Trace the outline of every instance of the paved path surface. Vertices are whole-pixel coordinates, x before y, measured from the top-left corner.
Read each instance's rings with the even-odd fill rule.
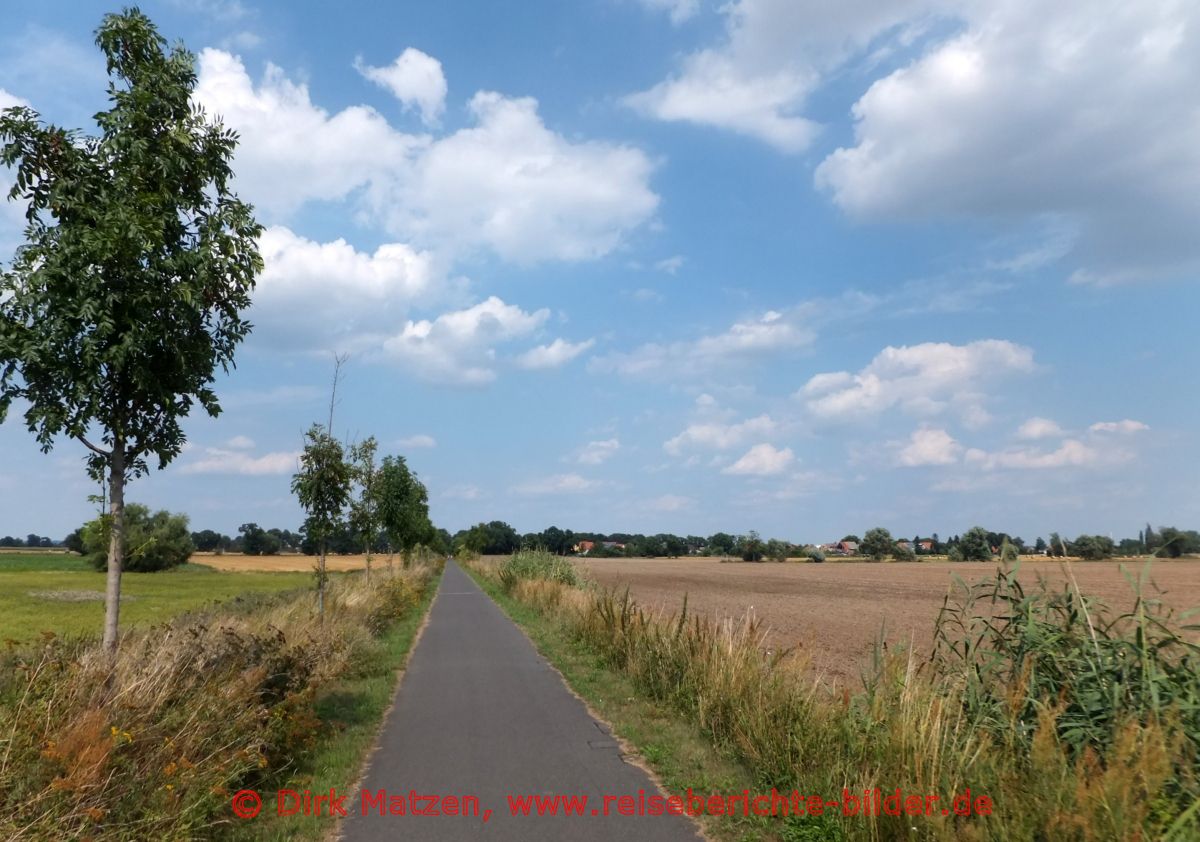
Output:
[[[374,805],[364,818],[359,789],[345,803],[350,816],[341,823],[342,839],[352,842],[387,840],[512,840],[516,842],[618,840],[625,842],[695,842],[700,839],[688,819],[677,816],[620,816],[617,802],[610,802],[609,815],[590,815],[608,796],[660,795],[644,771],[622,761],[617,744],[534,649],[529,640],[453,561],[446,570],[427,625],[410,661],[362,788],[373,793],[382,790],[404,802],[405,815],[382,815]],[[589,796],[584,816],[512,816],[507,795]],[[412,816],[410,792],[429,795],[477,796],[479,816]]]

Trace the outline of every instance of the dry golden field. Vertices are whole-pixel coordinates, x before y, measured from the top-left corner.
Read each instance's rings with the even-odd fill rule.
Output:
[[[995,575],[994,563],[917,562],[913,563],[722,563],[716,559],[582,559],[578,562],[593,580],[607,587],[629,588],[632,596],[645,607],[676,613],[687,594],[689,611],[715,618],[739,618],[752,610],[769,628],[766,646],[797,647],[825,677],[835,681],[857,680],[866,656],[882,628],[889,642],[911,644],[922,657],[930,650],[935,619],[955,574],[970,583]],[[1133,604],[1132,592],[1117,562],[1071,562],[1070,567],[1083,593],[1100,598],[1110,607],[1124,609]],[[1151,578],[1165,592],[1163,599],[1181,611],[1200,604],[1200,560],[1155,560],[1151,567]],[[1061,561],[1022,560],[1021,580],[1028,585],[1036,584],[1038,573],[1059,584],[1067,579]],[[1136,575],[1143,563],[1134,561],[1125,566]]]
[[[248,556],[231,553],[218,554],[197,552],[191,556],[190,562],[209,566],[222,571],[231,572],[299,572],[312,570],[317,562],[317,557],[300,554],[283,554],[272,556]],[[341,572],[365,569],[365,555],[331,555],[326,556],[326,568],[332,572]],[[372,555],[372,567],[382,567],[387,565],[387,554]],[[401,562],[398,555],[395,560],[396,565]]]

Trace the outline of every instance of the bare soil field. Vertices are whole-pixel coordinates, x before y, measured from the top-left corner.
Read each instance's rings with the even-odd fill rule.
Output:
[[[317,557],[300,554],[283,554],[272,556],[249,556],[227,553],[218,555],[211,553],[194,553],[189,560],[193,563],[205,565],[226,572],[303,572],[313,570],[317,562]],[[365,569],[365,555],[326,555],[326,569],[331,572],[341,572]],[[387,555],[372,555],[372,569],[385,567],[387,563]],[[394,562],[400,564],[399,555]]]
[[[687,593],[689,610],[719,619],[740,618],[752,610],[769,628],[767,646],[796,647],[828,680],[857,682],[868,651],[883,627],[888,642],[912,645],[921,657],[930,652],[934,622],[955,574],[970,583],[993,577],[998,566],[992,563],[919,562],[915,563],[722,563],[716,559],[579,559],[589,576],[606,587],[629,587],[631,595],[646,608],[677,612]],[[1181,611],[1200,605],[1200,560],[1154,561],[1150,577],[1161,590],[1164,601]],[[1070,565],[1083,593],[1101,599],[1108,607],[1122,610],[1133,604],[1132,592],[1117,562],[1077,562]],[[1061,562],[1022,560],[1021,581],[1035,586],[1039,572],[1055,584],[1067,580]],[[1135,576],[1142,563],[1126,564]]]

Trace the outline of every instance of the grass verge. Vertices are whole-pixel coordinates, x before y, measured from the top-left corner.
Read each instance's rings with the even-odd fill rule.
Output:
[[[595,650],[572,634],[562,622],[507,594],[496,578],[481,574],[475,566],[467,564],[463,568],[518,626],[524,630],[542,655],[563,675],[569,687],[575,691],[599,717],[611,725],[615,734],[632,746],[670,795],[684,795],[689,788],[696,792],[738,793],[756,788],[756,778],[744,765],[714,745],[700,729],[678,716],[673,709],[640,693],[630,678],[610,668]],[[790,840],[777,834],[767,820],[756,817],[702,817],[702,827],[707,838],[721,842],[749,842],[753,840]],[[813,840],[826,838],[815,834]]]
[[[315,793],[327,792],[331,787],[341,793],[348,792],[358,780],[365,760],[376,739],[384,717],[392,702],[405,665],[438,587],[437,582],[425,590],[416,608],[388,630],[348,673],[321,691],[315,701],[315,711],[323,733],[311,755],[303,759],[293,774],[272,784],[275,789],[310,790]],[[327,817],[276,816],[270,799],[264,793],[264,811],[258,818],[233,825],[224,837],[239,842],[281,842],[285,840],[320,840],[328,837],[333,828],[333,820]]]
[[[814,798],[806,809],[772,821],[770,827],[782,840],[934,840],[1190,840],[1200,838],[1200,648],[1181,635],[1191,628],[1145,591],[1149,576],[1133,579],[1134,608],[1116,616],[1080,593],[1073,582],[1057,592],[1043,580],[1035,590],[1022,588],[1015,569],[999,569],[993,581],[959,589],[938,618],[938,649],[923,665],[902,653],[880,651],[864,673],[864,690],[839,692],[815,681],[796,657],[764,649],[761,627],[752,619],[716,623],[684,612],[669,618],[645,611],[625,594],[569,586],[545,574],[552,562],[533,552],[516,564],[477,568],[502,604],[518,603],[557,628],[597,665],[629,680],[632,698],[651,700],[698,730],[753,773],[752,793],[797,791]],[[504,569],[533,571],[533,575],[503,576]],[[698,779],[685,784],[704,790]]]
[[[92,569],[83,559],[76,556],[41,554],[4,554],[0,556],[0,641],[24,642],[43,637],[46,632],[62,638],[98,634],[103,625],[105,574]],[[311,585],[311,573],[220,573],[205,565],[187,564],[171,570],[152,573],[123,573],[122,581],[121,627],[127,629],[165,622],[182,613],[201,609],[217,602],[297,590]]]
[[[382,669],[379,660],[399,661],[412,640],[441,566],[435,562],[374,576],[342,576],[330,581],[323,618],[316,615],[312,593],[241,599],[175,617],[170,623],[124,633],[118,652],[108,656],[94,639],[51,637],[37,645],[10,645],[0,653],[0,838],[12,841],[73,838],[96,840],[226,838],[249,828],[232,814],[231,794],[245,788],[268,794],[303,780],[352,780],[394,684],[394,671]],[[316,838],[328,827],[269,828],[253,827],[267,838]]]

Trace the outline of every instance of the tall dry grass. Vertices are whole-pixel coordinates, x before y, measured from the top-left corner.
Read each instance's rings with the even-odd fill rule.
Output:
[[[46,640],[38,647],[12,648],[0,657],[0,837],[9,840],[79,838],[125,840],[206,837],[230,819],[229,794],[241,788],[264,788],[283,777],[322,735],[314,704],[320,690],[378,647],[377,637],[418,605],[436,572],[427,565],[364,580],[360,576],[340,578],[329,589],[323,623],[315,615],[311,593],[235,609],[217,609],[180,618],[164,626],[127,634],[114,661],[110,661],[95,641]]]
[[[788,818],[777,827],[782,839],[1099,840],[1200,839],[1196,704],[1200,697],[1200,661],[1168,610],[1139,594],[1133,611],[1116,617],[1074,592],[1057,593],[1044,584],[1028,593],[1006,572],[991,584],[959,590],[939,619],[940,650],[932,661],[920,663],[910,654],[879,651],[865,669],[862,691],[831,690],[793,653],[768,651],[762,626],[754,617],[716,622],[682,612],[672,617],[646,612],[624,592],[579,589],[545,577],[509,583],[509,594],[557,620],[612,667],[628,675],[644,694],[679,711],[745,762],[764,786],[836,798],[869,790],[940,796],[935,815]],[[992,801],[990,816],[940,815],[965,790]]]

